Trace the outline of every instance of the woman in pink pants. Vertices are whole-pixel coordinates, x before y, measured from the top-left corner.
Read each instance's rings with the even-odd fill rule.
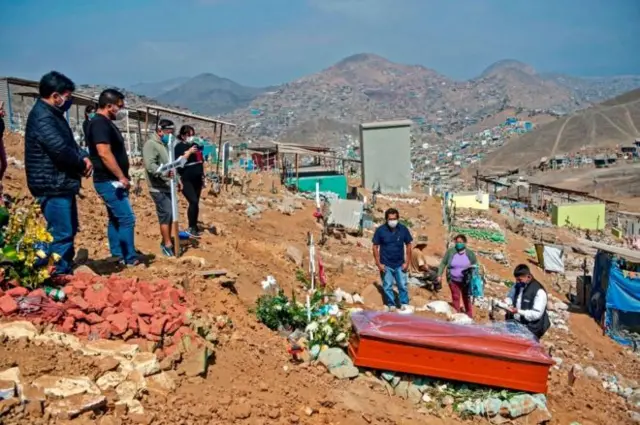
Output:
[[[448,249],[438,268],[438,284],[440,284],[442,275],[445,269],[447,270],[447,276],[452,296],[452,305],[457,312],[462,312],[461,300],[464,307],[464,311],[471,319],[473,315],[473,306],[469,292],[469,288],[464,282],[464,271],[477,264],[477,259],[475,253],[466,247],[467,239],[465,235],[460,234],[455,237],[455,245]]]

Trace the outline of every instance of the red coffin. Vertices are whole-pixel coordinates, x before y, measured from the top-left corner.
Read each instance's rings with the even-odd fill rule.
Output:
[[[349,353],[356,366],[391,371],[420,375],[536,393],[546,393],[549,369],[554,363],[537,341],[516,332],[510,332],[507,327],[495,327],[480,325],[462,325],[416,316],[374,312],[352,313],[353,332],[349,342]]]

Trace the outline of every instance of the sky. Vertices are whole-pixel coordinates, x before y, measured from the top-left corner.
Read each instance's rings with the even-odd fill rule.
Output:
[[[636,0],[114,0],[107,1],[74,0],[0,0],[0,75],[36,79],[53,69],[63,72],[78,83],[106,84],[127,87],[140,82],[155,82],[177,77],[187,77],[209,72],[253,87],[278,84],[317,72],[350,55],[358,53],[375,53],[396,62],[422,65],[459,80],[473,78],[494,62],[503,59],[515,59],[528,63],[541,72],[557,72],[580,76],[602,76],[640,73],[640,1]]]

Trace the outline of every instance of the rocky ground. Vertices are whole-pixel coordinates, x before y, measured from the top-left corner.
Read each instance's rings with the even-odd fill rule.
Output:
[[[218,198],[206,193],[201,205],[201,220],[213,232],[205,232],[199,247],[190,249],[181,260],[157,257],[146,265],[120,270],[103,260],[109,256],[106,235],[106,213],[89,182],[85,182],[79,205],[81,229],[76,246],[88,250],[88,267],[105,275],[115,272],[121,277],[148,281],[167,280],[182,288],[196,307],[214,317],[225,317],[225,324],[217,332],[215,348],[206,375],[163,364],[160,379],[153,361],[162,362],[162,354],[119,353],[117,347],[97,352],[81,335],[77,341],[57,338],[53,335],[30,329],[22,338],[12,339],[0,330],[4,342],[0,351],[0,371],[18,367],[22,382],[47,393],[46,409],[26,408],[7,401],[0,402],[0,420],[5,423],[28,424],[64,423],[54,413],[69,408],[57,400],[52,379],[86,377],[90,382],[67,382],[73,389],[86,384],[88,389],[74,395],[81,404],[95,403],[96,408],[76,417],[71,423],[104,424],[152,423],[157,424],[430,424],[485,423],[486,419],[461,419],[448,408],[423,409],[375,384],[376,378],[363,373],[353,380],[337,380],[321,365],[292,363],[284,338],[260,324],[251,311],[263,289],[259,283],[271,274],[285,290],[300,289],[295,276],[298,267],[286,252],[304,251],[307,232],[312,232],[318,240],[321,232],[313,217],[314,203],[286,194],[279,186],[276,194],[270,193],[272,176],[265,175],[253,181],[247,196],[235,191],[223,192]],[[632,413],[638,401],[637,381],[640,377],[640,358],[610,340],[586,314],[567,311],[562,294],[555,293],[555,326],[544,340],[557,362],[550,374],[548,404],[553,424],[633,423]],[[364,309],[379,309],[382,305],[370,252],[370,232],[361,237],[330,238],[318,250],[326,264],[329,285],[351,293],[358,292],[364,298]],[[388,205],[395,204],[412,224],[412,232],[429,235],[428,254],[438,260],[444,252],[445,231],[441,223],[441,208],[437,200],[421,198],[419,204],[380,200],[376,213],[379,217]],[[524,251],[531,246],[531,241],[507,231],[507,245],[500,249],[489,242],[477,243],[476,249],[499,249],[509,257],[509,266],[483,256],[480,260],[494,280],[487,288],[488,295],[503,295],[507,289],[501,282],[509,277],[513,265],[530,259]],[[145,190],[132,200],[137,217],[136,244],[143,253],[159,253],[157,222],[150,197]],[[24,171],[14,162],[9,169],[4,190],[14,196],[25,191]],[[436,300],[449,300],[447,289],[436,296],[423,288],[411,286],[412,304],[418,308]],[[9,155],[21,159],[23,146],[19,137],[11,135],[5,139]],[[133,370],[139,373],[128,377],[130,384],[116,392],[108,379],[118,380],[118,373]],[[231,277],[206,279],[200,271],[225,269]],[[603,380],[615,376],[618,387],[613,393],[610,384],[603,385]],[[538,279],[550,288],[551,278],[537,271]],[[488,312],[479,308],[477,321],[488,321]],[[619,394],[631,387],[632,395]],[[577,378],[570,386],[570,375]],[[141,346],[140,353],[150,351]]]

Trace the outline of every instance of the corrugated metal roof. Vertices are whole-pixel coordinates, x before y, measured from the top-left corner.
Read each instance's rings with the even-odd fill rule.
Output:
[[[227,122],[204,116],[199,115],[184,111],[160,106],[156,105],[145,105],[145,109],[146,108],[160,112],[164,112],[182,117],[189,118],[194,120],[223,125],[232,127],[236,127],[236,125],[232,123]]]
[[[361,129],[368,129],[385,128],[402,127],[406,127],[411,126],[413,122],[410,120],[394,120],[392,121],[386,121],[374,122],[364,123],[360,124]]]

